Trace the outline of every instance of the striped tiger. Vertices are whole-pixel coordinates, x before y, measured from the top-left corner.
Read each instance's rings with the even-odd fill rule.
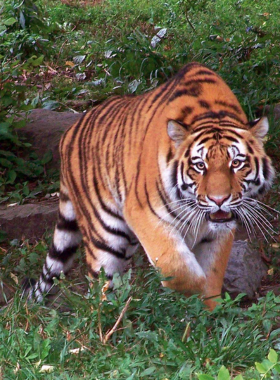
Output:
[[[208,308],[213,309],[220,294],[238,218],[244,223],[251,236],[256,226],[263,232],[272,228],[265,215],[267,209],[257,198],[271,186],[274,174],[270,158],[266,154],[263,147],[263,139],[269,130],[266,116],[250,123],[232,91],[216,73],[199,63],[190,63],[181,69],[173,78],[152,91],[136,96],[113,97],[87,113],[64,134],[60,143],[61,165],[61,182],[58,223],[55,228],[53,242],[39,278],[28,291],[29,297],[40,301],[53,285],[53,278],[68,272],[72,265],[75,251],[83,238],[88,269],[90,277],[97,278],[102,267],[108,279],[112,280],[115,272],[123,273],[140,243],[152,265],[159,269],[165,279],[162,284],[187,295],[200,294]]]

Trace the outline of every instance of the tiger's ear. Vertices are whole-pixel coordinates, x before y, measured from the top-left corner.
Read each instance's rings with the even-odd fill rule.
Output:
[[[267,117],[263,117],[261,118],[256,120],[249,124],[251,125],[250,130],[250,131],[258,140],[263,141],[263,140],[267,133],[269,128],[269,125]]]
[[[187,125],[174,120],[169,120],[168,123],[167,127],[167,131],[168,135],[172,141],[174,141],[176,148],[180,146],[180,145],[186,138],[188,134],[188,127]]]

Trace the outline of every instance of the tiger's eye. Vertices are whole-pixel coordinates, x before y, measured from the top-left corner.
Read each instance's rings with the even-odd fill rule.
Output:
[[[242,162],[240,160],[236,159],[232,161],[231,166],[234,168],[238,168],[241,164]]]
[[[202,162],[200,162],[196,164],[196,167],[200,170],[204,170],[205,168],[205,164]]]

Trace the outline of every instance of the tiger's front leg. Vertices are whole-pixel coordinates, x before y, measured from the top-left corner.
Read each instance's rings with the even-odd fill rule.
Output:
[[[213,239],[207,240],[197,245],[194,249],[194,253],[206,276],[206,284],[203,295],[204,302],[209,309],[213,310],[217,304],[217,298],[221,298],[221,293],[224,277],[228,262],[234,238],[234,229],[228,233],[220,236]]]
[[[125,218],[129,226],[133,231],[139,240],[145,251],[152,265],[159,269],[161,273],[165,278],[170,277],[170,280],[163,281],[163,285],[183,293],[188,296],[192,294],[205,294],[206,284],[207,279],[204,271],[193,253],[188,247],[180,234],[169,225],[162,222],[153,214],[148,209],[130,208],[125,209]]]

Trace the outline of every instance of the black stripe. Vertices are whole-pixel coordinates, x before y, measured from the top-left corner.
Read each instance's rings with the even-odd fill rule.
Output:
[[[201,84],[208,83],[206,84],[212,83],[210,84],[215,84],[218,82],[215,79],[211,78],[204,78],[198,79],[194,78],[189,80],[185,82],[184,81],[184,86],[192,86],[197,84]]]
[[[175,160],[173,164],[171,176],[172,189],[176,189],[176,197],[179,198],[180,198],[180,192],[178,186],[177,175],[179,162],[177,161],[179,160]]]
[[[177,214],[174,212],[173,211],[166,202],[166,199],[163,194],[159,186],[158,182],[156,182],[157,191],[158,191],[160,198],[168,213],[169,214],[175,218],[179,219],[180,221],[181,219],[182,218],[177,218]]]
[[[251,146],[247,141],[246,144],[247,148],[249,152],[249,153],[253,154],[254,152],[254,151]]]
[[[181,174],[181,178],[184,184],[184,163],[182,160],[180,167]]]
[[[94,206],[92,202],[91,201],[91,206],[94,214],[96,218],[105,231],[109,232],[109,233],[114,235],[123,237],[124,238],[130,242],[130,236],[124,232],[124,231],[113,228],[109,226],[105,223],[96,207]]]
[[[239,140],[231,136],[223,135],[222,138],[224,138],[230,141],[237,143],[239,143]]]
[[[97,259],[94,253],[93,254],[92,246],[89,245],[85,239],[84,241],[84,245],[86,249],[86,253],[90,255],[94,260],[98,260]],[[84,230],[83,232],[83,236],[86,236],[86,234]],[[88,241],[92,240],[90,239],[92,238],[88,238]]]
[[[118,258],[126,260],[125,259],[125,251],[118,251],[112,248],[106,244],[96,239],[92,238],[91,242],[92,242],[94,246],[98,249],[111,254],[117,257]]]
[[[265,179],[267,180],[269,177],[269,167],[268,160],[266,158],[262,158],[263,168],[263,174]]]
[[[213,120],[211,120],[201,121],[199,124],[199,126],[197,126],[193,129],[192,134],[194,134],[206,129],[210,129],[213,128],[213,124],[218,124],[214,127],[216,127],[221,124],[216,120],[211,119]]]
[[[150,200],[147,188],[147,185],[145,181],[144,188],[145,194],[147,201],[149,207],[151,211],[155,216],[161,220],[163,219],[156,213],[156,212],[152,206]]]
[[[42,281],[49,285],[51,285],[49,286],[53,285],[53,277],[56,277],[60,275],[58,274],[51,274],[51,272],[52,271],[48,270],[48,275],[51,275],[51,277],[47,277],[42,271],[41,275],[41,279],[44,280]]]
[[[256,170],[255,180],[258,178],[259,174],[259,162],[257,157],[254,157],[254,159]]]
[[[180,97],[185,96],[197,97],[201,95],[202,93],[202,86],[200,85],[193,85],[193,86],[179,90],[175,91],[169,99],[168,102],[169,103]]]
[[[50,249],[49,253],[49,257],[56,260],[61,262],[64,263],[70,259],[75,253],[78,247],[78,245],[71,246],[66,248],[62,251],[58,251],[53,243]],[[50,270],[51,270],[51,268],[47,268]]]
[[[141,158],[141,154],[139,158],[138,157],[137,167],[135,183],[135,191],[136,199],[141,208],[143,208],[143,206],[140,200],[139,194],[138,191],[138,183],[140,172]]]
[[[59,218],[57,223],[56,228],[60,230],[67,230],[73,232],[79,231],[79,228],[76,220],[68,220],[62,215],[60,211],[59,212]]]
[[[94,188],[99,202],[103,210],[104,211],[111,216],[119,220],[124,221],[124,219],[120,216],[111,210],[104,202],[101,196],[99,189],[98,184],[95,173],[95,165],[94,167],[94,179],[93,184],[94,182]]]
[[[169,147],[169,149],[166,159],[167,164],[173,157],[173,153],[171,147]]]
[[[261,194],[263,194],[265,191],[266,189],[264,184],[263,186],[262,186],[258,189],[258,193]]]
[[[229,117],[237,121],[242,124],[243,124],[243,121],[235,114],[227,111],[221,110],[223,111],[216,112],[210,111],[200,115],[195,116],[192,120],[191,123],[192,124],[198,121],[209,118],[212,119],[216,119],[220,120],[226,117]]]
[[[63,202],[66,202],[70,200],[67,194],[66,194],[61,191],[60,191],[59,195],[59,199]]]
[[[208,238],[204,238],[199,242],[202,243],[210,243],[214,241],[216,239],[212,238],[206,237]]]
[[[134,246],[139,244],[139,241],[131,241],[130,245]]]
[[[199,100],[199,103],[201,107],[208,109],[210,109],[210,105],[207,101],[203,100]]]
[[[242,113],[241,112],[240,106],[239,108],[237,105],[230,103],[228,103],[224,101],[215,100],[215,104],[221,105],[232,109],[236,112],[238,113]]]
[[[87,268],[89,275],[90,276],[95,279],[98,279],[99,278],[99,274],[96,270],[95,272],[90,265],[91,264],[87,264]]]
[[[210,139],[214,137],[210,136],[212,137],[209,136],[204,138],[199,142],[198,146],[202,145],[206,142],[210,140]]]
[[[182,115],[181,117],[184,117],[192,113],[194,109],[194,108],[189,106],[185,106],[181,111]]]
[[[211,129],[207,128],[207,130],[205,131],[200,132],[197,136],[194,137],[191,145],[189,148],[192,148],[190,147],[202,137],[200,136],[206,135],[210,135],[212,133]],[[210,139],[210,136],[209,137]]]
[[[190,147],[185,151],[184,156],[184,157],[188,157],[190,153]]]
[[[215,73],[209,70],[205,67],[205,69],[202,69],[194,73],[196,75],[212,75],[217,76]]]

